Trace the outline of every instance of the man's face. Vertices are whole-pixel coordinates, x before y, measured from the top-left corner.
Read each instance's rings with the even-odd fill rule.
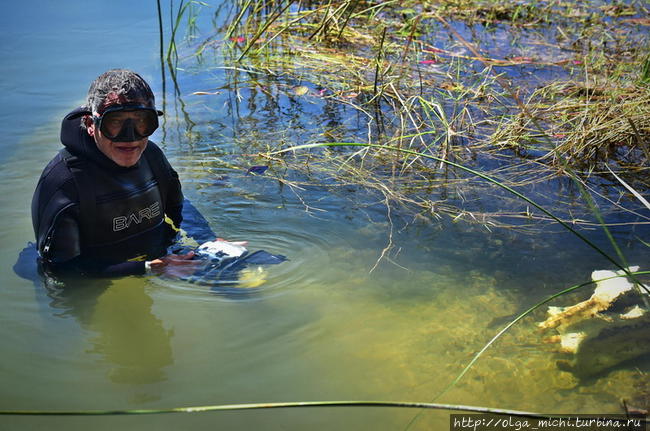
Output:
[[[103,135],[100,129],[91,120],[87,126],[87,131],[94,139],[99,150],[110,159],[118,165],[124,167],[130,167],[134,165],[138,162],[148,143],[148,138],[146,137],[140,140],[129,142],[122,142],[114,141]],[[124,120],[131,119],[136,126],[140,119],[138,111],[125,111],[113,114],[116,120]]]

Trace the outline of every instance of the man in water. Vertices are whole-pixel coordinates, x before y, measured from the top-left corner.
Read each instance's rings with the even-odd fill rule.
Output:
[[[143,78],[130,70],[116,69],[102,74],[90,86],[85,106],[75,109],[64,118],[61,129],[61,140],[64,147],[44,169],[34,194],[32,204],[32,220],[36,236],[38,252],[45,270],[56,275],[72,273],[109,277],[144,274],[150,272],[169,274],[190,273],[202,263],[192,259],[193,252],[183,255],[166,254],[167,247],[172,244],[176,232],[166,218],[178,228],[182,221],[183,197],[178,176],[159,147],[147,139],[158,127],[158,117],[164,113],[156,110],[153,92]]]

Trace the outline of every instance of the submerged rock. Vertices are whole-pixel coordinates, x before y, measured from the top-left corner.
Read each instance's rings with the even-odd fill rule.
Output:
[[[625,361],[650,353],[650,314],[644,305],[643,299],[634,285],[625,277],[609,278],[624,275],[623,271],[616,272],[604,270],[592,272],[592,280],[599,280],[592,296],[587,300],[568,307],[548,307],[549,318],[537,325],[543,330],[555,329],[556,333],[545,340],[553,344],[559,344],[558,351],[566,357],[557,362],[558,368],[572,373],[578,377],[588,377],[604,372]],[[632,267],[631,272],[637,271],[639,267]]]

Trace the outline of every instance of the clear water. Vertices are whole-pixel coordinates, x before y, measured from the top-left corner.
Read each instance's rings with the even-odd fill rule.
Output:
[[[554,292],[588,279],[592,270],[611,266],[572,237],[558,231],[533,235],[442,221],[421,222],[397,213],[389,221],[384,207],[363,194],[352,199],[344,190],[333,195],[317,188],[293,189],[269,176],[245,176],[246,165],[231,156],[240,133],[248,139],[275,139],[291,126],[295,135],[327,117],[327,107],[319,102],[273,107],[255,105],[263,100],[252,86],[242,88],[240,101],[228,90],[203,97],[190,94],[223,86],[227,78],[221,68],[179,73],[180,98],[166,81],[166,126],[155,135],[181,176],[185,192],[222,238],[251,241],[249,247],[287,255],[290,261],[250,275],[252,282],[263,277],[266,283],[248,294],[219,296],[197,286],[149,277],[90,282],[80,288],[51,293],[15,275],[12,267],[21,249],[32,239],[29,202],[41,169],[58,149],[59,118],[81,102],[91,80],[108,68],[119,66],[141,71],[163,100],[155,5],[116,1],[81,5],[53,2],[11,4],[2,15],[0,83],[4,100],[0,108],[0,180],[0,246],[2,287],[0,291],[0,409],[139,409],[237,403],[324,400],[396,400],[431,401],[462,369],[471,358],[512,316]],[[580,382],[555,367],[555,357],[534,327],[544,317],[543,310],[518,325],[491,348],[464,379],[438,402],[560,413],[620,412],[619,400],[637,394],[638,370],[648,370],[650,363],[644,358],[592,380]],[[311,409],[117,417],[0,417],[0,429],[251,429],[403,429],[417,412],[408,410],[365,408]],[[647,268],[648,253],[634,238],[648,238],[648,229],[642,226],[633,231],[621,228],[615,232],[632,262]],[[447,429],[448,413],[429,411],[419,417],[411,429]],[[377,261],[390,240],[391,220],[394,225],[390,258]],[[597,243],[606,244],[597,231],[587,231]],[[209,8],[199,23],[210,23]],[[222,161],[238,163],[235,169]]]

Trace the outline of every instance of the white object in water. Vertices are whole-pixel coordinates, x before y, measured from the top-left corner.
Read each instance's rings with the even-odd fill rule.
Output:
[[[197,248],[197,253],[201,255],[206,256],[212,259],[217,259],[221,260],[228,258],[239,257],[247,251],[245,247],[239,244],[226,241],[217,240],[219,241],[211,241],[204,243]]]

